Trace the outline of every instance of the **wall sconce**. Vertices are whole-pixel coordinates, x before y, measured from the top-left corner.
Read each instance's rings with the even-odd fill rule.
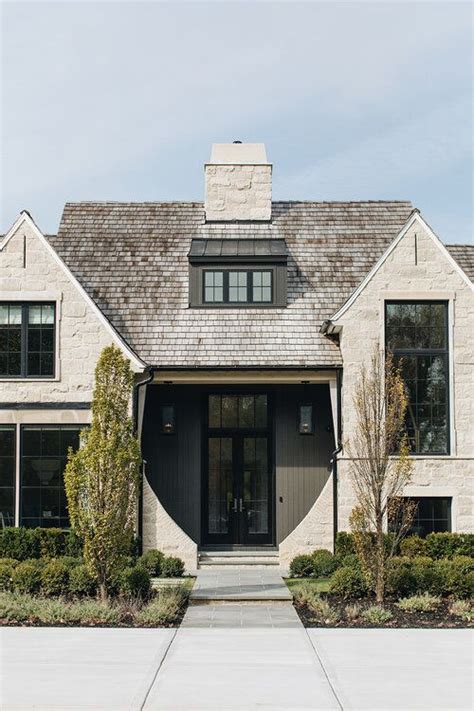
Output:
[[[313,415],[313,404],[301,404],[299,407],[299,434],[314,434]]]
[[[174,404],[169,404],[161,406],[161,432],[168,435],[175,434],[176,429],[175,414],[175,408]]]

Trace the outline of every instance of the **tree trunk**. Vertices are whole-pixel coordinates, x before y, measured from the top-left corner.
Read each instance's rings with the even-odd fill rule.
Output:
[[[105,583],[104,582],[100,582],[99,584],[99,588],[100,598],[102,602],[107,602],[108,598],[107,588]]]
[[[381,519],[377,520],[376,543],[376,583],[375,590],[377,603],[383,603],[384,599],[385,581],[385,551],[384,547],[383,524]]]

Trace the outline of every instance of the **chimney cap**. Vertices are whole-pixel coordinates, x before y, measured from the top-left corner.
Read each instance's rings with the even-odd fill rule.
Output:
[[[232,143],[212,144],[210,164],[218,164],[237,165],[241,164],[258,165],[268,165],[265,146],[263,143],[244,143],[236,141]]]

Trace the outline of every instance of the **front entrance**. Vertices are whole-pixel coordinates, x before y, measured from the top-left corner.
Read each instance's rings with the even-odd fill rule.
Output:
[[[207,424],[205,446],[205,462],[203,482],[203,542],[210,544],[250,545],[255,544],[270,544],[273,540],[273,483],[271,458],[272,446],[269,400],[268,393],[208,394],[206,405],[206,416]]]

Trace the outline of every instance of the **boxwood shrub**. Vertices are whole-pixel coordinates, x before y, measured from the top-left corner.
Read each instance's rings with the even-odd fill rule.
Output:
[[[314,561],[312,555],[302,554],[297,556],[291,561],[290,566],[290,577],[312,577],[314,573]]]
[[[161,575],[162,571],[162,566],[165,558],[164,554],[160,551],[155,549],[151,549],[146,552],[140,556],[137,561],[137,565],[147,570],[151,577],[157,577]]]
[[[92,596],[96,594],[97,588],[97,584],[95,579],[89,572],[85,565],[81,564],[70,570],[69,577],[69,591],[72,595],[83,596]]]
[[[336,535],[336,539],[335,550],[337,556],[343,557],[350,554],[355,554],[355,550],[353,534],[348,532],[343,531],[339,531]]]
[[[0,591],[10,591],[13,586],[12,579],[15,566],[10,563],[6,562],[0,562]],[[3,559],[6,561],[9,559]]]
[[[400,544],[400,552],[402,556],[414,557],[415,556],[427,556],[427,548],[426,539],[421,538],[417,535],[413,535],[403,539]]]
[[[129,597],[135,597],[145,599],[150,595],[151,589],[151,582],[149,572],[142,567],[138,566],[125,568],[120,575],[119,580],[119,588],[122,595]]]
[[[366,582],[360,570],[353,568],[344,566],[337,569],[332,576],[330,583],[330,592],[345,598],[359,598],[365,596],[368,591]]]
[[[438,533],[429,533],[426,538],[426,554],[434,559],[449,558],[455,555],[462,555],[474,557],[474,534]]]
[[[331,575],[337,568],[339,564],[338,558],[332,554],[329,550],[321,549],[316,551],[312,554],[313,564],[313,574],[317,577],[326,577]]]
[[[67,593],[69,589],[69,568],[60,560],[51,559],[43,568],[41,571],[41,592],[49,596],[57,596]]]
[[[0,557],[13,558],[20,561],[39,557],[40,553],[39,541],[34,529],[8,527],[0,531]]]
[[[177,557],[170,556],[164,558],[161,568],[161,575],[164,577],[182,577],[185,568],[184,563],[181,559]]]
[[[35,594],[40,590],[42,565],[36,560],[25,560],[18,564],[14,569],[12,575],[12,584],[14,589],[21,593],[26,593]]]

